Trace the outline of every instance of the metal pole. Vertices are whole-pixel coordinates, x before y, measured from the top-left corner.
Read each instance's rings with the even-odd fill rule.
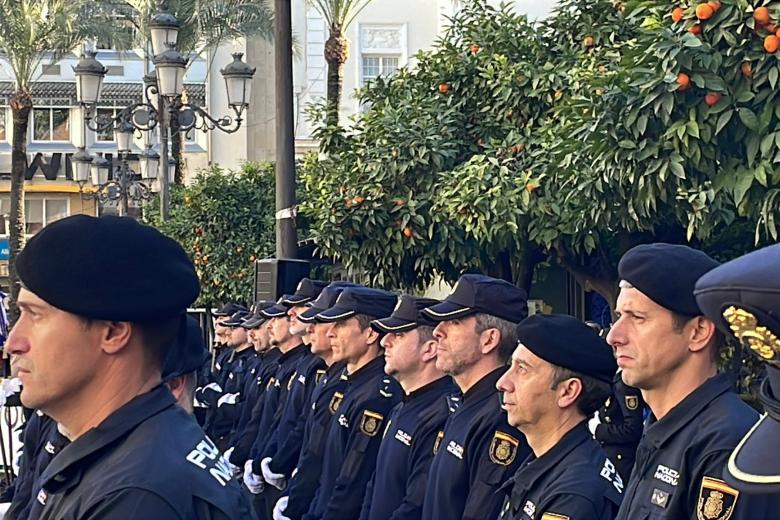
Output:
[[[291,0],[275,0],[274,31],[275,57],[276,140],[276,258],[289,258],[293,259],[297,257],[297,240],[294,209],[296,201],[295,194],[296,189],[293,112],[292,32],[291,9]]]
[[[160,138],[160,160],[159,164],[160,172],[160,208],[160,215],[163,222],[167,221],[169,217],[170,194],[169,191],[168,166],[168,135],[167,120],[168,114],[165,108],[165,98],[158,93],[158,113],[160,118],[158,123]]]

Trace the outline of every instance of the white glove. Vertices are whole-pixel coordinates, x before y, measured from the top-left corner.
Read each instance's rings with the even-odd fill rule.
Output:
[[[588,421],[588,425],[591,435],[595,435],[596,430],[597,426],[601,423],[600,419],[599,414],[597,411],[592,418]]]
[[[235,447],[231,447],[227,450],[226,450],[222,456],[224,462],[230,469],[234,476],[235,476],[241,473],[241,469],[230,462],[230,457]]]
[[[290,520],[289,517],[283,515],[283,513],[286,509],[289,500],[289,496],[282,496],[277,502],[273,510],[273,520]]]
[[[273,459],[271,457],[267,457],[261,461],[262,474],[265,481],[280,491],[284,489],[286,485],[286,479],[285,475],[273,473],[270,469],[270,463]]]
[[[251,493],[256,495],[261,493],[264,488],[264,483],[261,476],[253,475],[252,468],[252,459],[246,461],[244,468],[243,480],[245,485],[250,492]]]

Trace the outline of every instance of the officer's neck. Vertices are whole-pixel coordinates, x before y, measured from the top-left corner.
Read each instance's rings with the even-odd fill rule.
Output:
[[[249,342],[247,342],[235,348],[236,353],[239,353],[244,351],[252,347],[252,344]]]
[[[559,414],[557,413],[540,418],[535,424],[524,425],[519,428],[524,434],[529,445],[535,456],[539,458],[557,445],[564,436],[582,422],[585,418],[579,413],[573,410],[564,410]]]
[[[319,353],[317,354],[324,362],[328,367],[332,366],[333,362],[333,353],[330,349],[325,352]]]
[[[661,419],[688,396],[702,385],[709,379],[717,374],[717,367],[710,362],[700,363],[696,360],[689,358],[688,362],[682,365],[670,373],[665,379],[650,387],[641,389],[643,398],[657,420]]]
[[[301,337],[296,335],[291,335],[289,338],[282,342],[277,345],[280,351],[283,353],[289,352],[291,350],[301,344]]]
[[[418,367],[413,373],[407,374],[398,373],[393,376],[398,381],[405,393],[407,395],[445,376],[440,370],[436,369],[435,360],[431,363],[425,363]]]
[[[380,350],[379,343],[375,342],[368,345],[366,350],[361,354],[347,360],[347,364],[346,366],[348,374],[353,374],[361,368],[376,358],[380,355]]]
[[[486,376],[501,366],[501,363],[496,355],[490,354],[480,358],[476,363],[466,368],[460,374],[452,374],[453,379],[460,389],[463,394],[476,384]]]

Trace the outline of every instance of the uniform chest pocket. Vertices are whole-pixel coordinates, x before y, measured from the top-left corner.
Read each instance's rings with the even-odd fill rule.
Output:
[[[652,520],[664,520],[674,518],[672,511],[674,508],[672,504],[674,489],[669,486],[659,485],[654,485],[650,490],[648,496],[645,497],[645,502],[642,511],[641,519]]]

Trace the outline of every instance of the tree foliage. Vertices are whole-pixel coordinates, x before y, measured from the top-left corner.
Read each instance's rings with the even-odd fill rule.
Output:
[[[744,0],[723,1],[707,21],[695,19],[696,3],[646,0],[578,2],[563,0],[546,20],[531,23],[508,7],[493,8],[480,0],[468,4],[453,20],[434,50],[417,55],[415,66],[371,83],[358,94],[366,108],[347,129],[324,123],[317,129],[324,154],[308,157],[302,172],[309,198],[303,210],[312,220],[312,232],[322,254],[339,259],[350,269],[368,272],[375,283],[392,287],[424,286],[439,274],[450,281],[469,268],[491,273],[528,287],[535,263],[547,257],[560,263],[586,288],[594,289],[613,302],[617,287],[616,260],[636,243],[661,240],[722,248],[723,230],[736,225],[768,232],[775,239],[774,216],[780,179],[779,131],[775,89],[780,74],[777,57],[763,50],[763,38],[770,32],[755,25],[753,6]],[[314,107],[311,117],[324,122],[323,107]],[[673,8],[682,7],[682,21],[672,21]],[[703,29],[698,36],[688,30],[694,24]]]
[[[239,170],[224,170],[216,167],[199,172],[189,187],[173,187],[169,220],[163,223],[159,218],[159,206],[156,200],[145,208],[145,219],[181,244],[191,257],[196,267],[202,288],[197,305],[212,305],[228,301],[252,301],[253,266],[254,260],[273,255],[275,235],[274,224],[274,167],[272,163],[247,163]]]

